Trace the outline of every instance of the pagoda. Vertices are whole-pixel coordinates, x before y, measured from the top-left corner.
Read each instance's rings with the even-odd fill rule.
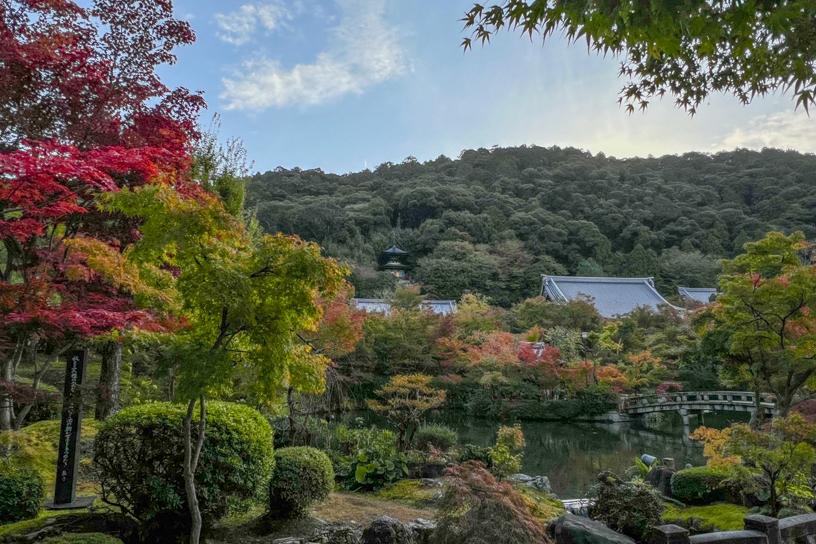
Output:
[[[391,238],[391,246],[382,252],[380,262],[386,262],[381,268],[390,273],[399,279],[404,280],[406,276],[406,271],[408,267],[403,260],[409,253],[398,246],[396,239],[396,231],[392,231]]]

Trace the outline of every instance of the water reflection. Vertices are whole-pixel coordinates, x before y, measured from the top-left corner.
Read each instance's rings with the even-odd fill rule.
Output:
[[[527,443],[522,470],[529,475],[547,475],[555,492],[562,498],[575,498],[583,496],[586,488],[601,470],[611,470],[620,474],[633,465],[635,459],[645,452],[658,458],[673,457],[680,469],[687,463],[703,465],[702,446],[689,440],[685,435],[681,419],[676,413],[664,413],[659,419],[628,424],[609,424],[542,422],[521,422]],[[444,412],[430,416],[429,420],[451,426],[458,431],[461,442],[482,445],[491,445],[500,423],[470,418],[460,413]],[[735,421],[747,421],[748,414],[735,413],[705,414],[701,423],[692,419],[691,431],[703,424],[721,429]]]

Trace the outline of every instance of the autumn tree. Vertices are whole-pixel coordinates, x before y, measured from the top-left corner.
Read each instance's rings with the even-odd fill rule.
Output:
[[[0,260],[4,323],[0,330],[0,352],[4,382],[13,383],[21,360],[35,367],[34,388],[50,364],[74,342],[107,335],[109,342],[98,341],[105,369],[122,357],[117,332],[162,321],[155,304],[140,304],[138,288],[144,285],[133,268],[122,267],[124,251],[138,236],[138,223],[96,208],[96,195],[180,175],[189,165],[190,136],[195,134],[194,120],[204,101],[182,88],[169,90],[156,75],[156,66],[174,63],[173,48],[194,41],[190,26],[173,18],[171,1],[138,5],[122,0],[97,0],[87,9],[73,2],[31,2],[11,0],[0,5],[0,139],[3,178],[0,182]],[[13,418],[19,426],[27,410],[25,406],[14,416],[12,400],[4,394],[0,415],[0,428],[7,428]],[[128,270],[131,279],[114,278],[116,270]]]
[[[785,418],[775,419],[768,430],[756,430],[745,424],[734,425],[722,431],[704,428],[698,429],[691,438],[703,441],[705,445],[705,455],[711,458],[708,463],[727,467],[734,479],[738,481],[749,491],[765,496],[773,516],[777,517],[782,506],[799,507],[809,504],[814,495],[809,482],[811,467],[816,459],[816,452],[811,444],[816,440],[816,426],[806,422],[800,414],[791,414]]]
[[[403,451],[409,448],[412,433],[421,423],[426,412],[444,404],[446,397],[446,392],[431,386],[432,377],[420,374],[398,375],[393,377],[382,387],[376,393],[381,400],[368,400],[367,404],[371,410],[386,417],[397,426],[399,448]]]
[[[619,74],[629,79],[622,91],[620,99],[631,112],[637,107],[645,109],[651,99],[669,94],[675,97],[676,104],[694,114],[701,103],[712,93],[725,92],[734,94],[743,104],[778,90],[792,93],[796,104],[808,108],[816,98],[816,49],[813,45],[816,28],[808,0],[798,0],[782,3],[724,2],[713,0],[679,3],[665,2],[621,2],[601,0],[579,3],[566,1],[544,2],[525,0],[503,0],[493,5],[476,4],[464,16],[465,29],[472,31],[472,36],[464,39],[463,47],[469,49],[473,41],[485,43],[504,27],[531,36],[538,34],[546,41],[557,33],[563,33],[569,42],[585,41],[589,51],[623,57]]]
[[[757,386],[772,393],[777,402],[779,416],[786,417],[799,392],[803,391],[816,372],[816,317],[812,314],[816,302],[816,268],[802,262],[800,252],[808,246],[801,231],[786,236],[778,232],[771,232],[761,241],[745,244],[745,252],[732,260],[723,262],[724,273],[720,279],[721,294],[711,309],[715,318],[709,333],[725,330],[730,334],[730,352],[732,363],[746,368],[756,379]]]
[[[128,254],[133,262],[170,269],[187,325],[171,337],[165,363],[177,376],[176,398],[187,403],[187,411],[182,423],[185,447],[184,476],[188,506],[192,517],[191,543],[198,543],[202,524],[195,483],[195,475],[206,430],[206,399],[230,390],[239,373],[244,383],[251,384],[253,395],[260,401],[273,399],[282,388],[293,387],[299,390],[317,392],[322,391],[328,359],[297,338],[297,330],[317,330],[322,312],[320,299],[329,300],[340,290],[347,270],[333,260],[322,257],[318,246],[291,236],[277,235],[251,236],[239,221],[230,215],[220,200],[197,185],[189,183],[175,186],[154,185],[122,190],[107,197],[105,207],[142,220],[142,237]]]

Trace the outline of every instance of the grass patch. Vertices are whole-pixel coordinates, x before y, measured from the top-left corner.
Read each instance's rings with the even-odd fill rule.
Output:
[[[379,491],[378,496],[384,499],[401,502],[419,507],[427,506],[432,503],[440,488],[428,487],[423,487],[418,480],[412,479],[405,479],[385,486]]]
[[[46,494],[51,497],[55,481],[59,441],[60,420],[49,420],[35,423],[16,431],[3,432],[0,436],[0,446],[6,452],[5,461],[17,466],[32,468],[40,474],[45,484]],[[78,489],[79,494],[95,490],[95,484],[82,476],[88,473],[91,465],[91,444],[102,424],[91,418],[83,418],[81,433],[82,437],[80,467],[80,479]]]
[[[357,493],[333,493],[326,501],[312,508],[312,515],[327,521],[338,521],[349,522],[353,521],[365,527],[381,515],[388,515],[405,522],[418,518],[434,518],[435,510],[414,507],[399,501],[388,500],[373,494]]]
[[[55,511],[41,510],[36,518],[21,521],[0,526],[0,537],[25,533],[37,528],[45,525],[47,520],[52,519],[59,516],[75,514],[79,512],[88,512],[88,510],[62,511]]]
[[[744,526],[744,518],[748,513],[748,508],[728,503],[715,503],[710,505],[681,508],[669,503],[664,503],[667,507],[663,514],[663,521],[683,526],[699,532],[742,530]]]

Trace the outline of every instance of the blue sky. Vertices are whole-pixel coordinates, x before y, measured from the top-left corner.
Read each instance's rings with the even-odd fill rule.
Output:
[[[498,36],[489,46],[462,53],[462,15],[473,3],[469,0],[175,0],[176,16],[189,20],[197,35],[197,43],[179,50],[179,63],[161,70],[167,84],[204,91],[210,111],[222,114],[222,137],[240,136],[258,172],[282,166],[321,169],[342,174],[413,156],[422,161],[444,154],[455,158],[462,149],[526,144],[572,146],[619,157],[771,146],[816,152],[816,120],[794,109],[789,96],[773,95],[743,107],[732,96],[718,95],[702,106],[694,118],[675,108],[670,98],[653,102],[646,112],[629,115],[617,104],[618,92],[625,82],[617,77],[618,60],[588,55],[585,48],[554,39],[546,45],[509,33]]]

